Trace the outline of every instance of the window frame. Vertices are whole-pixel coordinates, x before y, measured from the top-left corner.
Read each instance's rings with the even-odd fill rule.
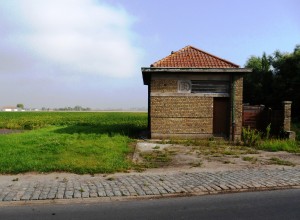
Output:
[[[230,85],[229,81],[219,80],[191,80],[191,93],[194,94],[200,93],[211,94],[228,94],[229,96],[230,90]]]

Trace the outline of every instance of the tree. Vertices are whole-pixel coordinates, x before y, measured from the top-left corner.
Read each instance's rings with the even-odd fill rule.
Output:
[[[288,100],[293,101],[292,108],[292,113],[294,117],[299,117],[300,107],[300,47],[298,44],[295,48],[293,53],[283,53],[276,51],[273,58],[272,65],[274,69],[274,81],[273,85],[274,91],[274,98],[278,102],[284,100]]]
[[[260,57],[252,56],[251,56],[246,63],[245,68],[250,68],[254,71],[244,76],[244,95],[243,93],[244,98],[244,102],[247,103],[256,104],[260,102],[261,101],[256,98],[260,97],[257,95],[262,92],[261,75],[262,68],[261,59]]]
[[[75,106],[74,109],[76,111],[82,111],[84,109],[80,106]]]
[[[22,109],[24,109],[24,105],[22,104],[17,104],[17,106],[15,107]]]
[[[283,53],[279,51],[275,51],[270,57],[263,53],[262,57],[251,56],[247,61],[245,67],[254,69],[252,73],[248,74],[244,77],[244,102],[252,104],[263,104],[270,107],[277,108],[280,106],[282,101],[292,101],[292,117],[299,117],[300,107],[300,45],[297,45],[292,53]]]
[[[270,100],[270,94],[272,93],[272,89],[271,85],[272,81],[272,72],[270,69],[271,64],[270,63],[270,58],[267,58],[266,54],[264,52],[262,57],[252,56],[249,58],[245,66],[247,68],[252,68],[254,72],[247,74],[244,78],[244,102],[254,104],[261,104],[270,105],[271,101]]]

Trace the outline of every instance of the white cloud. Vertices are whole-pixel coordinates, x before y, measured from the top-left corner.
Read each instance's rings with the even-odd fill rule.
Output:
[[[98,1],[88,0],[9,0],[0,2],[0,12],[5,22],[6,29],[0,28],[1,34],[5,42],[20,46],[20,53],[26,51],[41,62],[43,62],[48,66],[55,66],[64,71],[59,74],[94,75],[122,78],[132,76],[140,66],[139,61],[142,51],[135,43],[135,34],[132,30],[132,25],[135,19],[122,8],[112,7]],[[10,62],[18,65],[18,60],[22,63],[16,55],[16,60]]]

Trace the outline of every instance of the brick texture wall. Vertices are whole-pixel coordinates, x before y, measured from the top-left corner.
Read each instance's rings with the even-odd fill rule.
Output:
[[[177,80],[169,79],[157,79],[155,80],[151,80],[151,92],[161,92],[163,93],[168,92],[172,92],[176,93],[177,91]]]
[[[210,96],[190,96],[187,94],[179,94],[177,91],[178,83],[177,79],[152,79],[150,86],[150,115],[151,137],[154,138],[163,138],[206,137],[213,136],[213,103],[214,97]],[[235,112],[235,140],[239,140],[241,137],[242,128],[243,94],[243,76],[234,76],[235,84],[235,89],[234,98],[235,104],[234,108]],[[232,136],[232,131],[230,127],[230,139]]]
[[[284,101],[283,104],[283,127],[284,131],[290,131],[291,129],[291,108],[292,102],[290,101]]]
[[[234,139],[236,140],[240,140],[241,138],[242,129],[243,111],[243,77],[241,76],[236,76],[234,77],[235,83],[235,92],[234,96],[235,104],[234,108],[235,110],[235,135]]]
[[[153,133],[174,134],[212,134],[212,117],[210,118],[201,118],[197,117],[191,118],[169,118],[167,117],[163,118],[153,117],[151,122],[152,130]]]
[[[208,135],[212,135],[213,105],[213,97],[184,96],[150,96],[151,112],[150,111],[151,119],[151,129],[152,137],[158,138],[167,137],[179,137],[185,134],[195,134],[207,136]],[[151,81],[151,93],[177,93],[177,80],[165,79],[157,79]],[[163,136],[159,134],[165,134]]]
[[[185,117],[196,118],[211,118],[213,115],[213,97],[193,97],[177,96],[173,97],[163,96],[152,96],[151,99],[151,115],[155,117],[166,117],[175,118],[180,117],[187,118]]]

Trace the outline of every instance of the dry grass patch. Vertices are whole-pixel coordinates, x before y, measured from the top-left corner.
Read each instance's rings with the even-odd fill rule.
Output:
[[[269,159],[269,163],[271,164],[278,165],[291,166],[295,166],[295,164],[289,161],[280,159],[281,158],[273,157]]]
[[[164,150],[156,150],[144,152],[140,153],[141,158],[143,159],[143,163],[139,164],[142,166],[148,168],[152,168],[163,167],[169,165],[172,160],[172,157],[175,153],[166,149],[162,149]]]
[[[247,161],[252,163],[253,164],[257,162],[258,160],[256,157],[246,156],[242,158],[244,160],[242,161]]]

